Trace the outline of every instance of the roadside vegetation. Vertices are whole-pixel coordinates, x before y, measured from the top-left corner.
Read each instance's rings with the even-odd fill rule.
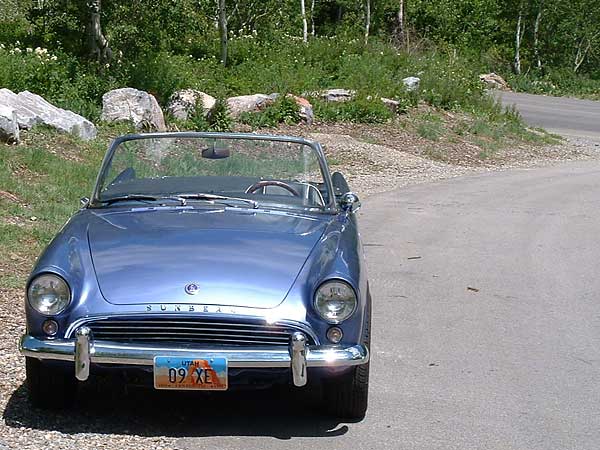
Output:
[[[78,205],[79,197],[89,192],[110,137],[126,132],[129,127],[101,124],[102,97],[108,90],[128,86],[152,93],[163,107],[175,91],[186,88],[198,89],[219,99],[208,118],[200,107],[185,123],[167,116],[167,124],[171,130],[262,130],[305,134],[341,124],[343,132],[368,143],[394,146],[413,135],[417,156],[454,164],[487,164],[504,148],[525,145],[541,146],[557,142],[556,138],[538,130],[527,129],[515,112],[502,109],[485,91],[478,74],[494,71],[504,75],[515,90],[531,92],[599,98],[600,86],[600,37],[597,32],[598,2],[588,0],[545,2],[540,0],[444,1],[434,2],[393,0],[317,0],[313,2],[222,0],[218,2],[178,1],[129,2],[0,0],[0,88],[37,93],[56,105],[74,111],[99,124],[100,137],[88,143],[40,127],[25,133],[20,146],[0,145],[0,247],[7,256],[0,268],[1,286],[20,287],[33,258]],[[244,113],[235,123],[227,112],[226,97],[257,93],[290,93],[310,99],[315,114],[315,126],[290,128],[299,122],[298,106],[284,94],[260,113]],[[333,87],[356,91],[351,102],[325,102],[317,92]],[[418,89],[406,89],[402,79],[413,76],[421,79]],[[394,111],[380,101],[382,96],[398,102]],[[348,160],[332,153],[330,161]],[[514,46],[517,28],[520,44]]]

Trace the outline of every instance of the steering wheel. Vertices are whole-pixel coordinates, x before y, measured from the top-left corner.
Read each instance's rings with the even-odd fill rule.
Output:
[[[263,180],[265,181],[260,181],[252,185],[246,189],[245,193],[253,194],[260,189],[269,186],[276,186],[284,189],[288,191],[298,198],[302,195],[298,191],[288,184],[284,182],[280,181],[272,180]]]

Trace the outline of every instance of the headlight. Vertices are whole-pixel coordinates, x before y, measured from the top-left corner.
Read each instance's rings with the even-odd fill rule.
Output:
[[[357,305],[357,301],[355,293],[352,287],[345,282],[336,280],[326,282],[321,285],[315,295],[314,306],[316,310],[323,319],[329,323],[338,324],[349,318],[355,310]]]
[[[59,314],[66,309],[71,299],[70,289],[66,282],[59,276],[51,274],[44,274],[35,278],[30,284],[28,291],[28,300],[32,308],[44,315],[52,316]]]

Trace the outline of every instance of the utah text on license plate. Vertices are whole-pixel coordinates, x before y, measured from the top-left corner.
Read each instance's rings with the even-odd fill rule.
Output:
[[[202,390],[227,390],[228,386],[227,367],[227,360],[223,358],[197,359],[190,358],[158,356],[154,358],[154,388],[159,389]]]

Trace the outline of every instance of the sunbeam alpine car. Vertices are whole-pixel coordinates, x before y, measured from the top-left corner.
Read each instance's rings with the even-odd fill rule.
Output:
[[[106,154],[93,191],[41,255],[26,285],[27,332],[20,340],[20,350],[26,358],[27,387],[32,405],[49,408],[65,406],[76,398],[78,384],[108,373],[128,384],[139,384],[163,390],[220,391],[288,384],[317,393],[331,413],[342,418],[363,418],[368,401],[371,300],[355,213],[361,204],[340,173],[331,175],[320,144],[299,138],[223,133],[166,133],[122,136],[114,141]]]

